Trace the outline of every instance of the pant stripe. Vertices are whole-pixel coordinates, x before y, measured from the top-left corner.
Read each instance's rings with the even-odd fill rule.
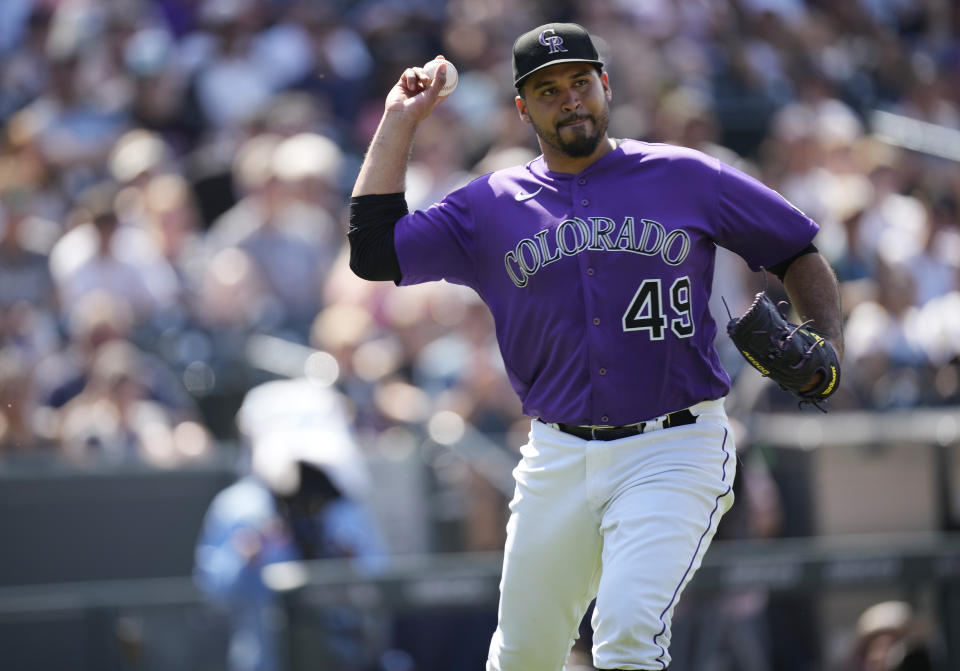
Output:
[[[661,630],[654,636],[653,643],[659,647],[661,652],[656,661],[660,663],[662,669],[666,669],[666,664],[663,658],[666,654],[665,648],[657,641],[666,631],[667,626],[665,617],[667,612],[671,609],[676,601],[680,591],[692,569],[704,540],[712,527],[714,517],[719,509],[720,501],[731,492],[732,486],[728,485],[725,491],[716,497],[714,507],[709,516],[707,525],[699,540],[695,551],[681,579],[676,587],[670,600],[660,615],[660,620],[662,624]],[[726,480],[726,467],[731,455],[726,449],[727,430],[725,428],[722,446],[725,456],[722,466],[722,481]]]

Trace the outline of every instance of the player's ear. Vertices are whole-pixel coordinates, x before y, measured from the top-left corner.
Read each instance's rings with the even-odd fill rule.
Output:
[[[612,90],[609,83],[609,79],[607,71],[601,71],[600,77],[605,96],[608,102],[612,100]]]
[[[521,96],[517,94],[515,101],[519,115],[522,121],[526,123],[530,123],[530,119],[527,110],[527,105],[525,99]]]

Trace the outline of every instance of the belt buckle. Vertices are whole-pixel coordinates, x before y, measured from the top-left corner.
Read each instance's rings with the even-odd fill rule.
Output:
[[[590,425],[590,430],[591,440],[596,440],[598,439],[596,433],[598,428],[594,425]]]

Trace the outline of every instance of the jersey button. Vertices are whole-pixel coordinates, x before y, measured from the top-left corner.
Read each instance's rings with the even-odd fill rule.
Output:
[[[604,368],[600,368],[599,371],[598,371],[601,376],[605,376],[607,372],[608,371]]]
[[[609,421],[609,417],[605,415],[600,418],[602,423],[606,424]]]
[[[600,319],[596,317],[592,319],[594,325],[599,325],[600,323]]]
[[[584,178],[580,178],[578,181],[578,184],[581,185],[585,185],[587,182],[588,181]]]
[[[580,201],[582,206],[586,206],[589,205],[590,201],[587,199],[583,199]]]
[[[591,267],[592,268],[587,268],[586,272],[589,276],[593,276],[595,274],[595,270]]]

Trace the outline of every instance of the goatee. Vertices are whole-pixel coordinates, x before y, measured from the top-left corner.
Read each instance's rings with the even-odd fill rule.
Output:
[[[557,123],[554,132],[546,132],[536,124],[533,124],[538,136],[550,146],[567,156],[573,158],[580,158],[587,157],[593,154],[607,131],[609,120],[609,113],[605,108],[598,116],[570,117]],[[574,137],[567,141],[560,136],[564,124],[569,123],[576,120],[585,120],[594,128],[592,133],[586,132],[587,124],[574,128]]]

